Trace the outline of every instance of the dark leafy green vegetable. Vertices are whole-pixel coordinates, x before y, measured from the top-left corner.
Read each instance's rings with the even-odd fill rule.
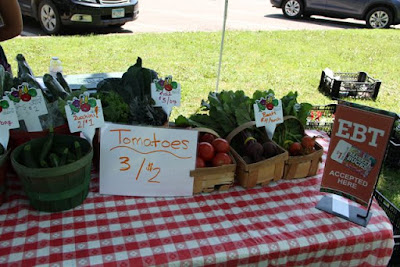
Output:
[[[281,98],[283,111],[283,115],[286,116],[295,116],[302,124],[304,127],[306,124],[307,118],[312,108],[312,105],[308,103],[298,103],[297,98],[299,93],[295,92],[289,92],[287,95]]]
[[[289,144],[292,142],[301,142],[301,140],[304,135],[304,129],[302,124],[298,119],[294,118],[289,118],[291,119],[285,119],[283,123],[277,125],[273,136],[273,141],[274,141],[279,145],[284,148],[287,149]]]
[[[154,107],[155,102],[151,97],[151,84],[153,80],[158,78],[157,74],[155,71],[142,67],[142,59],[139,57],[134,65],[130,66],[127,71],[123,74],[121,78],[107,78],[98,83],[96,96],[102,100],[103,110],[104,116],[106,121],[121,123],[160,126],[166,123],[168,117],[161,107]]]

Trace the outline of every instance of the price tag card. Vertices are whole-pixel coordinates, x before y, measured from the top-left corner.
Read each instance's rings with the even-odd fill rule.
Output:
[[[82,132],[85,136],[91,142],[95,133],[95,129],[104,126],[104,117],[101,102],[100,100],[95,98],[89,97],[89,93],[85,91],[85,93],[79,96],[79,98],[74,98],[73,100],[67,101],[67,105],[65,107],[66,115],[69,127],[71,133],[78,132]]]
[[[190,176],[190,171],[195,169],[197,142],[198,131],[190,130],[123,125],[107,123],[101,129],[100,158],[100,194],[106,194],[132,196],[188,196],[193,194],[193,177]]]
[[[256,126],[259,127],[265,126],[268,136],[271,140],[272,138],[277,124],[283,123],[283,112],[281,100],[275,98],[273,94],[269,94],[265,99],[263,98],[256,100],[253,105],[254,109]]]
[[[24,121],[28,132],[37,132],[43,130],[39,119],[39,116],[47,114],[48,112],[46,105],[46,102],[43,96],[41,89],[29,87],[28,83],[24,83],[17,88],[12,88],[11,92],[6,93],[10,100],[13,101],[17,112],[18,119]]]
[[[165,112],[169,115],[171,111],[174,106],[180,106],[181,92],[181,88],[180,84],[172,80],[172,76],[168,76],[164,79],[155,80],[151,85],[151,94],[157,106],[161,106]]]
[[[9,131],[10,129],[19,128],[19,122],[15,106],[14,107],[14,102],[9,100],[8,96],[4,96],[0,101],[0,143],[4,146],[2,147],[7,148],[8,143],[9,139]]]

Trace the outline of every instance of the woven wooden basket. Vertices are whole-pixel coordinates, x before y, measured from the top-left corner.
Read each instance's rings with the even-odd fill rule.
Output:
[[[257,185],[265,185],[273,181],[280,180],[283,176],[284,172],[285,162],[288,158],[288,152],[282,148],[274,142],[278,146],[280,153],[275,156],[255,163],[247,164],[242,157],[232,147],[231,150],[233,155],[236,161],[236,178],[242,187],[247,188],[251,188]],[[244,130],[248,128],[254,127],[256,125],[255,121],[252,121],[241,125],[235,129],[227,136],[226,140],[229,142],[239,133]]]
[[[315,145],[315,152],[307,155],[295,156],[289,156],[285,163],[284,174],[284,179],[290,179],[303,178],[316,175],[318,170],[319,164],[322,160],[323,150],[322,146],[316,142]],[[292,119],[298,119],[293,116],[285,116],[283,120]],[[306,136],[305,132],[303,127],[303,136]]]
[[[236,162],[231,153],[232,164],[225,165],[216,167],[211,167],[197,168],[189,173],[194,179],[193,190],[193,194],[216,191],[226,191],[233,185],[235,178]],[[217,133],[211,129],[205,128],[193,128],[200,132],[204,132],[212,134],[218,137],[220,136]],[[232,154],[232,148],[231,151]]]

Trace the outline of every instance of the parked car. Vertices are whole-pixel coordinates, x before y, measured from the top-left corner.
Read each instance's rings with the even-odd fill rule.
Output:
[[[316,0],[270,0],[273,7],[281,8],[285,17],[294,18],[306,17],[312,15],[319,15],[337,18],[352,18],[366,21],[367,26],[370,28],[387,28],[391,25],[400,24],[400,0]]]
[[[138,16],[139,12],[139,7],[138,0],[18,0],[19,2],[22,14],[28,16],[32,17],[39,21],[43,31],[49,34],[56,34],[60,32],[64,26],[77,26],[81,27],[96,26],[123,26],[126,22],[135,20]]]

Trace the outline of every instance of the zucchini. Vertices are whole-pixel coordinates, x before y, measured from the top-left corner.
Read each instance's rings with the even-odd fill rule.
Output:
[[[22,54],[18,54],[16,57],[16,58],[18,65],[18,77],[20,78],[25,73],[30,74],[33,78],[34,76],[33,72],[32,70],[27,62],[25,58]]]
[[[82,157],[82,153],[80,143],[78,141],[74,141],[75,152],[76,156],[76,160],[78,160]]]
[[[67,161],[69,150],[68,148],[64,148],[62,153],[60,157],[60,163],[59,161],[60,166],[64,165],[68,162]]]
[[[42,165],[42,162],[45,162],[45,160],[50,151],[53,144],[54,134],[55,133],[51,132],[48,135],[48,136],[42,147],[42,149],[39,158],[39,162],[41,163],[42,167],[46,167]]]
[[[56,77],[57,80],[67,93],[71,93],[72,92],[68,84],[64,78],[61,72],[57,72]]]
[[[23,73],[20,78],[21,78],[22,82],[26,82],[31,86],[37,89],[39,89],[43,90],[42,87],[33,76],[28,73]]]
[[[22,164],[26,166],[26,167],[33,168],[37,168],[39,167],[33,154],[31,150],[31,146],[30,144],[26,144],[23,149],[23,155]]]
[[[43,75],[43,81],[46,86],[49,90],[53,96],[62,98],[64,100],[68,98],[70,94],[64,90],[64,89],[58,81],[54,77],[47,73]]]
[[[50,163],[51,167],[56,167],[60,166],[60,160],[58,156],[54,153],[51,153],[49,156]]]

